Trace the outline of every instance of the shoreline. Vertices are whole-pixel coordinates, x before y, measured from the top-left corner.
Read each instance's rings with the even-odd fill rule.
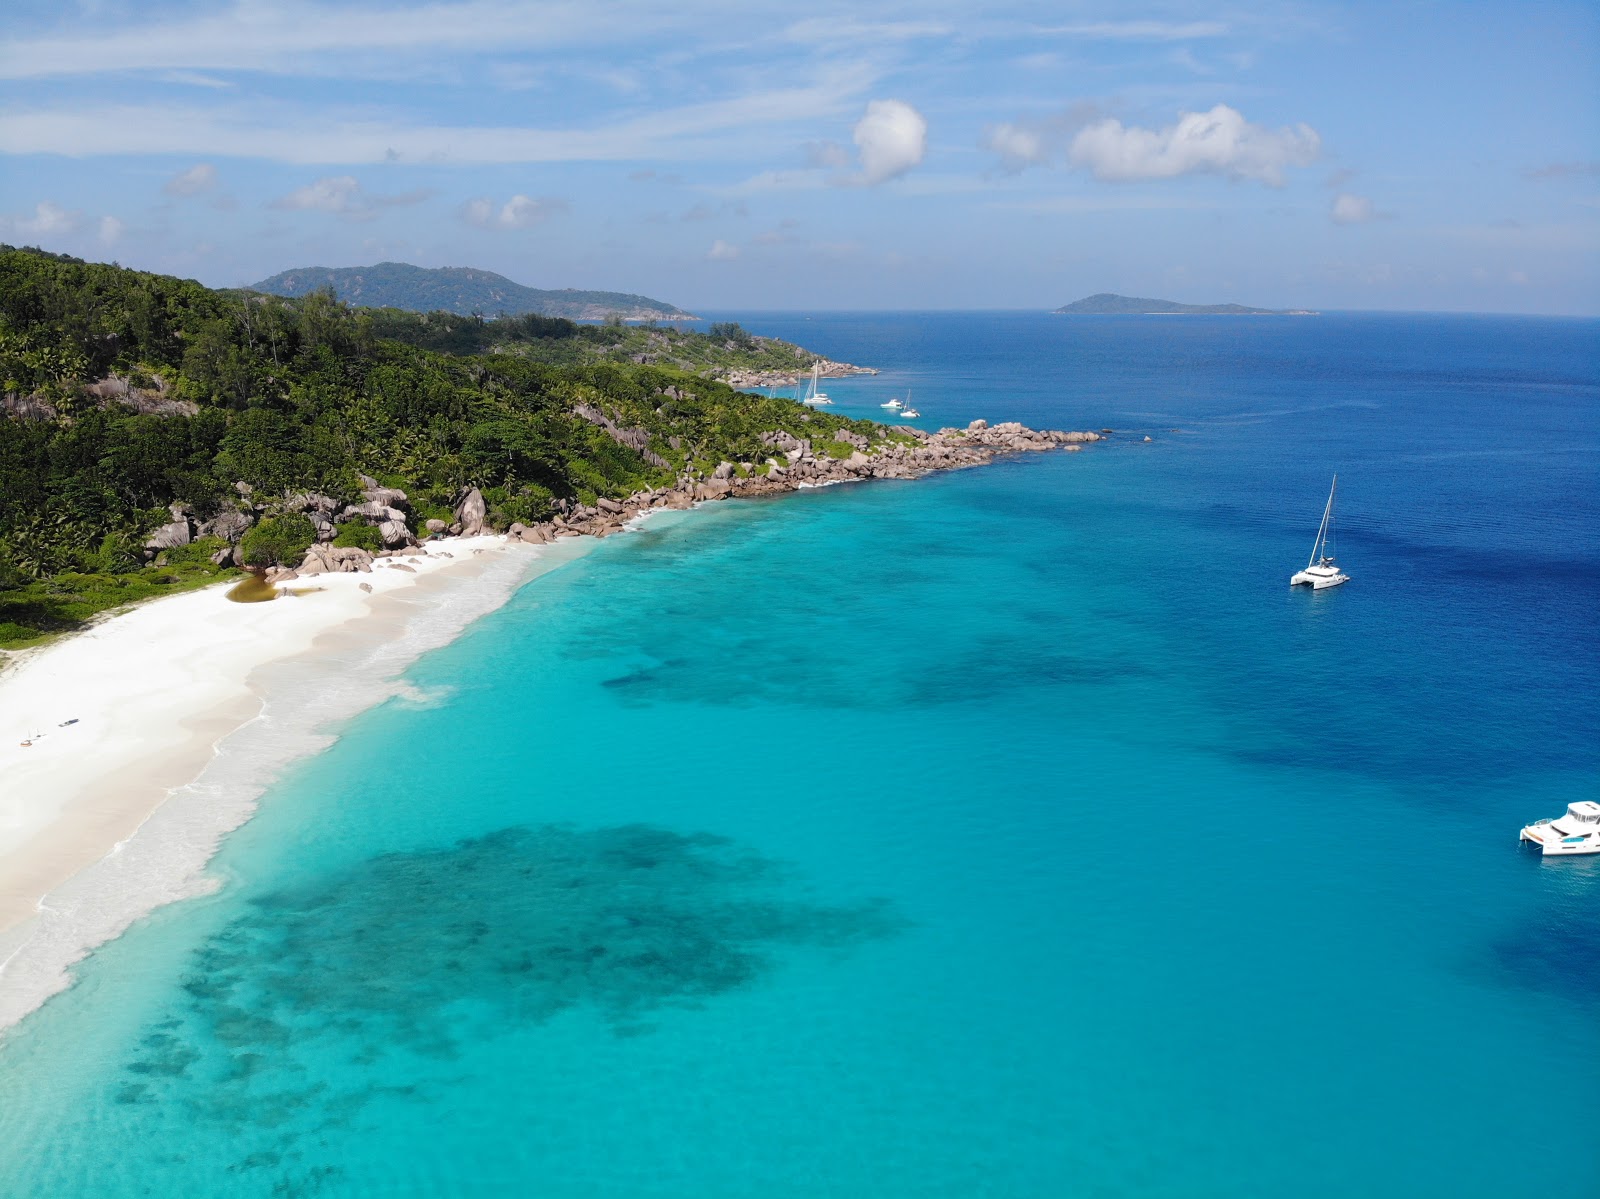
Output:
[[[374,560],[369,573],[274,573],[280,598],[265,604],[228,602],[223,583],[140,605],[70,636],[15,656],[0,681],[0,889],[0,1035],[71,984],[70,967],[159,906],[216,889],[205,869],[225,835],[249,820],[259,798],[288,766],[334,744],[337,725],[407,690],[398,676],[423,653],[452,641],[536,576],[579,555],[598,538],[625,531],[657,511],[689,509],[709,500],[791,491],[871,478],[902,478],[981,464],[1014,452],[1080,448],[1099,434],[1047,432],[979,422],[933,434],[909,428],[917,443],[839,460],[814,452],[809,441],[776,434],[767,474],[739,475],[729,463],[709,477],[685,476],[672,488],[576,508],[538,525],[428,542],[425,548]]]
[[[582,545],[545,550],[493,535],[435,541],[436,553],[379,561],[370,573],[332,575],[292,582],[270,604],[233,603],[222,584],[144,604],[28,654],[0,676],[0,857],[0,1034],[70,984],[70,967],[154,908],[213,888],[203,872],[222,837],[249,818],[259,797],[285,768],[334,742],[330,728],[405,690],[397,677],[424,652],[451,641],[535,574],[577,556]],[[37,729],[44,733],[27,748],[19,744]]]

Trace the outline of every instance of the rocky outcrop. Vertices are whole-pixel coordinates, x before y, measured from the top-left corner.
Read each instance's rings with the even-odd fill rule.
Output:
[[[815,450],[810,441],[779,430],[762,435],[763,442],[784,456],[768,458],[765,465],[721,461],[708,475],[686,471],[672,488],[642,490],[621,500],[602,496],[591,506],[567,498],[553,501],[554,514],[548,521],[512,524],[506,534],[510,541],[541,544],[572,536],[607,537],[623,530],[630,520],[654,509],[683,510],[700,503],[740,496],[758,496],[841,482],[871,479],[910,479],[933,471],[983,465],[1001,455],[1057,449],[1076,450],[1103,437],[1095,432],[1036,431],[1013,421],[994,426],[978,420],[965,428],[946,428],[933,433],[905,426],[896,431],[912,439],[872,443],[862,436],[832,438],[854,447],[843,460]],[[413,543],[402,512],[383,502],[404,497],[373,486],[363,488],[364,503],[345,507],[344,513],[354,518],[380,517],[377,523],[386,548],[376,556],[390,559],[426,553]],[[371,570],[374,556],[359,548],[318,544],[309,549],[297,571],[303,575]],[[486,531],[487,508],[480,490],[474,487],[463,493],[448,531],[471,536]],[[445,530],[444,521],[429,520],[425,527],[431,535]],[[306,505],[308,514],[318,511],[315,505]]]
[[[297,569],[301,575],[312,575],[328,573],[343,573],[370,572],[373,558],[369,552],[358,547],[339,547],[328,545],[314,545],[307,552]]]
[[[180,400],[170,395],[167,381],[160,376],[153,376],[153,387],[134,386],[129,379],[113,373],[98,381],[84,386],[84,392],[99,401],[102,407],[115,403],[127,407],[140,414],[163,416],[192,416],[198,414],[199,406],[191,401]]]
[[[877,369],[826,359],[815,359],[805,356],[793,370],[753,370],[729,369],[714,375],[739,391],[794,386],[811,375],[813,360],[819,368],[818,372],[821,378],[838,378],[856,375],[877,375]]]
[[[196,531],[198,537],[219,537],[235,544],[240,538],[254,523],[254,517],[247,513],[233,509],[225,509],[200,525]]]
[[[193,539],[193,528],[187,519],[180,519],[159,528],[148,538],[144,545],[148,557],[161,550],[173,548],[190,544]]]
[[[574,415],[602,429],[615,441],[639,454],[647,463],[658,468],[668,467],[666,460],[649,449],[650,433],[641,426],[620,426],[599,408],[588,404],[579,404],[572,410]]]
[[[471,487],[454,510],[460,534],[464,536],[473,536],[481,534],[484,530],[487,510],[483,496],[477,487]]]

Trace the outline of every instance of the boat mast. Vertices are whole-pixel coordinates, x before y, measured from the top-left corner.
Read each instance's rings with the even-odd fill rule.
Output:
[[[1308,566],[1316,564],[1323,553],[1329,528],[1337,481],[1337,475],[1335,474],[1328,499]]]

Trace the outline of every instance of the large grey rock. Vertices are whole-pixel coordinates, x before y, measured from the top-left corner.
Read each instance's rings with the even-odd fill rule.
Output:
[[[434,518],[430,518],[425,523],[425,530],[430,533],[444,533],[448,527],[446,522],[440,519]]]
[[[292,495],[285,503],[285,509],[292,512],[323,513],[332,513],[339,505],[334,498],[321,493],[305,492]]]
[[[390,518],[391,509],[386,505],[374,500],[369,500],[359,504],[352,504],[345,507],[340,515],[341,519],[361,518],[366,520],[370,523],[377,523]]]
[[[402,505],[408,505],[406,493],[397,489],[377,487],[364,489],[362,494],[365,499],[392,508]]]
[[[615,514],[622,513],[625,509],[624,504],[615,500],[606,497],[602,497],[597,500],[597,506],[599,510],[608,513]]]
[[[403,520],[396,520],[391,518],[383,521],[379,526],[379,533],[385,545],[391,548],[409,545],[412,540],[411,532]]]
[[[474,487],[469,489],[455,510],[455,514],[460,525],[464,536],[474,536],[483,533],[487,513],[484,499],[478,488]]]
[[[157,551],[187,545],[192,541],[191,527],[186,519],[172,522],[159,528],[147,539],[145,546],[146,550]]]
[[[209,520],[200,525],[196,535],[203,537],[220,537],[235,543],[254,523],[254,516],[232,509],[225,509]]]

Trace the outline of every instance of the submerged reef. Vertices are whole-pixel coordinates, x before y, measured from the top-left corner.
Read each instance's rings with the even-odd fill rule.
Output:
[[[397,1091],[350,1067],[409,1052],[418,1068],[398,1070],[402,1080],[424,1077],[423,1062],[454,1059],[460,1042],[544,1022],[568,1010],[590,1009],[622,1036],[648,1031],[647,1017],[666,1008],[692,1007],[759,980],[794,949],[842,950],[896,933],[905,923],[884,899],[837,906],[809,900],[790,869],[717,836],[636,825],[593,829],[550,825],[508,828],[446,846],[388,853],[249,901],[247,909],[195,950],[182,1011],[150,1027],[117,1100],[148,1106],[150,1119],[202,1120],[227,1131],[243,1169],[311,1165],[293,1145],[306,1132],[347,1124],[374,1094]],[[426,1102],[427,1085],[404,1088]],[[344,1067],[323,1076],[333,1059]],[[396,1078],[393,1061],[381,1073]]]

